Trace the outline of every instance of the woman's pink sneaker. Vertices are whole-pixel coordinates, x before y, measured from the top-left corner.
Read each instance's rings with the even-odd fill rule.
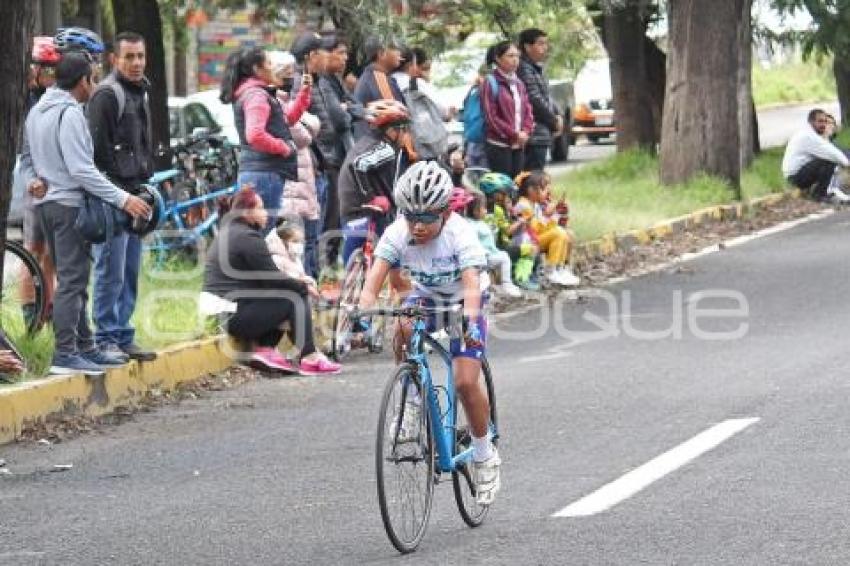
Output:
[[[324,356],[322,355],[312,360],[302,360],[299,367],[301,375],[330,375],[340,373],[342,368],[341,364],[330,361]]]
[[[258,366],[262,369],[278,372],[292,374],[298,373],[298,370],[293,363],[284,357],[277,349],[268,347],[257,347],[251,355],[251,366]]]

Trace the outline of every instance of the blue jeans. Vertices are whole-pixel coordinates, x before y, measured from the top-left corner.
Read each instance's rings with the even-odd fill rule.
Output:
[[[95,337],[98,344],[112,343],[122,347],[130,345],[134,339],[135,331],[130,322],[136,303],[138,291],[138,280],[140,271],[142,254],[142,245],[139,236],[123,232],[104,243],[93,246],[94,268],[93,302],[92,313],[96,331]]]
[[[306,274],[316,279],[319,270],[318,261],[318,245],[319,231],[321,219],[313,220],[303,219],[305,242],[303,263]]]
[[[238,183],[240,187],[247,184],[251,186],[261,198],[264,206],[269,213],[267,225],[264,232],[268,234],[275,225],[278,217],[281,204],[284,185],[284,180],[282,176],[273,172],[248,172],[240,172],[238,176]]]

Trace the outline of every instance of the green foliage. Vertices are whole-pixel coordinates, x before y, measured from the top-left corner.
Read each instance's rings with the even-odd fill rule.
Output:
[[[835,78],[831,68],[831,61],[824,61],[820,63],[811,62],[804,63],[793,63],[766,69],[759,66],[754,66],[752,75],[753,85],[753,94],[756,106],[781,103],[798,103],[822,101],[834,99],[836,90]]]
[[[734,193],[729,185],[721,179],[702,174],[683,185],[667,187],[661,185],[658,176],[658,159],[645,152],[633,150],[621,153],[592,165],[557,176],[553,180],[556,195],[565,195],[569,201],[571,212],[571,225],[580,240],[594,239],[609,233],[622,233],[635,229],[645,228],[665,219],[682,215],[704,207],[734,201]],[[742,189],[745,200],[782,190],[787,186],[780,169],[782,151],[780,147],[763,152],[742,177]]]
[[[804,57],[808,59],[813,56],[818,59],[830,54],[835,54],[845,56],[850,54],[850,36],[847,32],[850,27],[850,0],[773,0],[773,7],[781,12],[793,14],[797,12],[806,11],[810,14],[815,25],[808,31],[789,33],[786,39],[793,40],[798,40],[802,43]]]

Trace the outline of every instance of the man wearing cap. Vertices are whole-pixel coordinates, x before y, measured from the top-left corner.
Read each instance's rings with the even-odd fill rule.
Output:
[[[50,253],[56,268],[58,283],[54,301],[54,316],[55,351],[50,373],[63,374],[83,373],[91,375],[103,374],[103,367],[123,364],[126,359],[96,347],[89,327],[86,308],[88,283],[91,265],[90,246],[74,227],[85,193],[98,197],[136,217],[150,215],[151,209],[142,200],[115,186],[98,171],[93,161],[93,143],[81,105],[88,101],[94,88],[94,71],[86,56],[78,52],[64,55],[56,70],[56,87],[50,87],[26,119],[21,165],[27,189],[36,199],[36,208],[46,234]]]

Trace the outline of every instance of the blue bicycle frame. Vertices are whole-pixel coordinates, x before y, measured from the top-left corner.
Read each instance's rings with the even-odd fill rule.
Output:
[[[438,388],[434,387],[423,339],[427,332],[426,320],[417,317],[413,324],[413,331],[410,342],[408,361],[414,363],[419,369],[419,377],[424,391],[426,391],[431,423],[438,459],[437,465],[441,472],[452,472],[457,470],[459,465],[471,461],[473,450],[471,446],[459,454],[454,454],[456,415],[455,404],[458,400],[454,385],[453,367],[451,355],[437,341],[432,341],[433,351],[439,354],[446,364],[448,369],[445,386],[445,407],[441,407],[438,395]]]

